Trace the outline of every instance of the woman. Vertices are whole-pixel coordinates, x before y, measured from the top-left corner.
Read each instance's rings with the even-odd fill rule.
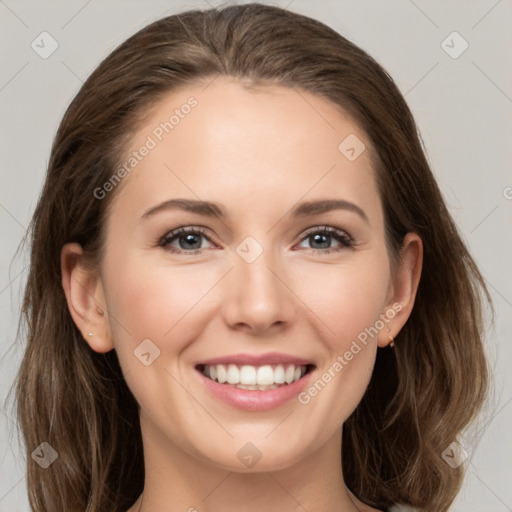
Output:
[[[33,511],[277,510],[352,511],[394,510],[397,504],[433,512],[447,511],[461,486],[464,465],[446,463],[445,450],[455,455],[459,433],[475,418],[487,394],[488,370],[482,343],[482,297],[491,302],[482,277],[461,239],[428,166],[411,113],[391,78],[370,56],[324,24],[276,7],[253,4],[177,14],[157,21],[132,36],[103,61],[84,84],[64,116],[54,142],[45,185],[32,221],[32,255],[24,305],[29,339],[17,382],[18,416],[28,450],[37,454],[28,459],[28,495]]]

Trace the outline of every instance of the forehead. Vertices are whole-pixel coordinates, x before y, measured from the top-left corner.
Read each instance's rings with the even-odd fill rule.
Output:
[[[317,197],[340,197],[368,204],[378,199],[370,154],[371,145],[366,134],[341,108],[324,98],[305,91],[282,86],[266,85],[248,89],[235,79],[217,77],[213,82],[191,85],[171,93],[154,105],[132,141],[125,160],[131,157],[135,164],[121,184],[115,202],[129,201],[133,209],[139,211],[159,201],[175,197],[197,198],[254,209],[261,208],[268,212],[275,205],[290,206],[301,199],[313,199]]]

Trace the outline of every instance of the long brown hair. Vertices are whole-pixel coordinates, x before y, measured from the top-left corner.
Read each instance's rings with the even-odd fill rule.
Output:
[[[17,415],[28,454],[45,441],[58,452],[58,460],[45,470],[28,457],[27,480],[29,501],[33,511],[126,511],[141,493],[144,482],[144,464],[137,403],[124,381],[115,350],[102,354],[92,351],[70,317],[61,283],[60,252],[66,242],[79,242],[97,265],[105,252],[105,221],[115,190],[99,201],[93,193],[108,181],[120,164],[129,141],[154,103],[179,87],[219,75],[232,76],[248,83],[277,84],[315,93],[342,107],[365,130],[376,152],[375,170],[384,211],[388,249],[392,261],[397,261],[403,237],[407,232],[418,232],[424,244],[423,271],[412,314],[395,341],[396,348],[379,349],[371,382],[360,404],[343,426],[342,465],[348,488],[365,503],[381,509],[399,502],[430,512],[447,511],[463,480],[463,465],[453,470],[440,455],[477,416],[487,394],[489,371],[483,345],[483,298],[493,307],[485,283],[451,217],[428,164],[413,117],[400,92],[386,71],[365,52],[319,21],[279,8],[258,3],[184,12],[158,20],[137,32],[106,57],[83,85],[63,117],[54,141],[44,186],[30,225],[31,258],[21,320],[27,324],[27,345],[16,382]]]

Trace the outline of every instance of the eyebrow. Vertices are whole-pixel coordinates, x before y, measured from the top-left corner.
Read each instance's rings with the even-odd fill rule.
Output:
[[[178,209],[197,214],[210,217],[218,217],[222,219],[227,217],[225,210],[220,204],[207,201],[184,199],[170,199],[146,210],[141,217],[142,221],[158,213],[169,210]],[[304,217],[324,213],[335,210],[347,210],[357,214],[368,224],[370,224],[368,217],[362,208],[351,202],[341,199],[325,199],[321,200],[302,202],[291,210],[291,217]]]

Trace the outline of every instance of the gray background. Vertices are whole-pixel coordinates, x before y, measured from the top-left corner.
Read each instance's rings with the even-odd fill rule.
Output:
[[[509,167],[512,160],[512,29],[512,0],[446,1],[408,0],[323,1],[289,0],[272,3],[323,21],[370,53],[388,70],[405,96],[418,123],[430,161],[451,212],[482,271],[494,299],[497,314],[495,327],[488,330],[487,348],[495,376],[494,393],[476,432],[483,435],[476,446],[465,446],[469,453],[466,482],[453,510],[459,512],[512,512],[512,437],[510,425],[512,414],[512,343],[512,283],[510,267],[512,251],[512,174]],[[10,399],[7,408],[3,406],[22,356],[22,346],[14,342],[22,288],[26,277],[27,254],[23,251],[14,257],[41,190],[52,141],[62,115],[82,83],[102,59],[122,41],[154,19],[190,8],[206,8],[219,2],[200,0],[194,2],[162,1],[29,1],[0,0],[0,38],[1,42],[0,97],[1,118],[0,149],[1,158],[0,205],[0,331],[0,512],[29,511],[24,475],[26,454],[19,446]],[[60,46],[48,59],[42,59],[30,46],[42,31],[48,31]],[[468,49],[457,58],[450,57],[440,44],[455,30],[469,43]],[[461,48],[459,40],[447,39],[454,51]]]

